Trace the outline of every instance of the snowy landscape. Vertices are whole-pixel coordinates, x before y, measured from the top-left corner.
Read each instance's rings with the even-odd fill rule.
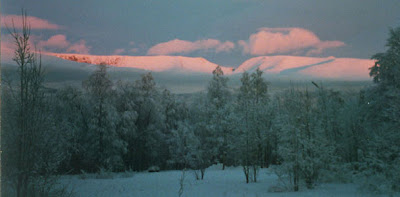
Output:
[[[207,175],[204,180],[200,181],[195,179],[193,172],[189,170],[185,172],[182,196],[205,196],[216,197],[220,196],[247,197],[280,196],[285,197],[296,196],[305,197],[320,196],[335,197],[380,196],[378,195],[373,195],[358,185],[353,183],[327,183],[319,185],[314,190],[303,189],[298,192],[290,192],[284,191],[277,176],[268,169],[260,169],[260,179],[258,183],[250,184],[246,184],[243,180],[243,170],[239,167],[229,167],[223,171],[221,165],[217,166],[215,165],[207,169]],[[77,197],[114,196],[179,196],[180,182],[182,175],[182,171],[173,170],[175,171],[164,171],[156,173],[140,172],[127,174],[125,173],[116,173],[104,178],[96,178],[96,174],[90,174],[85,176],[70,176],[61,178],[62,183],[69,186]]]
[[[223,0],[216,2],[212,0],[194,1],[101,1],[97,4],[84,0],[77,6],[67,2],[40,0],[42,6],[21,0],[6,0],[2,2],[1,34],[1,196],[22,197],[174,196],[247,197],[277,196],[281,197],[338,196],[400,196],[400,28],[399,17],[400,3],[390,0],[384,3],[356,0],[341,4],[334,1],[297,1]]]

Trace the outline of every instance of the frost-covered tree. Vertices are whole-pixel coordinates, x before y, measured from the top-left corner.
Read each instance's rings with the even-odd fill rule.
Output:
[[[219,160],[223,165],[223,169],[225,169],[227,153],[228,151],[228,142],[229,130],[225,127],[226,123],[225,116],[226,118],[225,109],[226,105],[229,101],[230,96],[230,92],[227,85],[228,79],[227,77],[224,77],[224,74],[220,66],[217,66],[213,73],[213,77],[208,86],[207,93],[210,105],[209,109],[212,113],[210,115],[211,120],[210,125],[211,123],[212,128],[217,135],[217,139],[219,142],[219,151],[218,156]]]
[[[255,133],[251,128],[252,124],[250,120],[251,119],[250,114],[252,109],[250,109],[252,96],[251,93],[251,82],[249,74],[246,72],[244,72],[241,79],[242,84],[238,97],[238,102],[239,114],[243,117],[243,121],[239,133],[239,138],[237,141],[237,146],[239,154],[238,155],[240,164],[242,165],[246,180],[246,183],[249,183],[250,175],[251,174],[250,170],[253,165],[257,168],[258,167],[257,156],[257,143],[253,143],[256,141],[257,137]],[[253,172],[256,174],[257,170]]]
[[[400,27],[394,29],[390,29],[390,36],[387,41],[386,45],[388,48],[386,52],[382,53],[378,53],[373,56],[372,55],[372,59],[376,60],[375,65],[370,68],[370,76],[373,77],[375,83],[379,84],[380,88],[395,88],[399,89],[400,87],[400,55]]]
[[[68,86],[57,91],[55,108],[57,112],[54,116],[56,123],[57,121],[56,127],[59,132],[64,134],[63,143],[66,150],[65,156],[65,160],[62,161],[60,168],[61,172],[70,172],[78,173],[82,170],[87,171],[93,170],[95,157],[92,148],[95,139],[90,132],[88,132],[90,116],[88,101],[81,90],[75,87]]]
[[[263,73],[258,67],[255,72],[251,74],[251,84],[250,99],[251,107],[254,113],[253,118],[254,124],[253,124],[257,137],[259,140],[257,154],[257,160],[260,166],[269,166],[269,164],[274,162],[274,158],[273,151],[275,151],[274,142],[276,137],[272,131],[271,133],[271,127],[273,116],[272,110],[269,102],[268,89],[268,83],[262,76]]]
[[[385,53],[379,53],[372,56],[372,59],[376,60],[375,65],[370,68],[370,75],[374,80],[377,86],[369,90],[366,94],[368,103],[375,113],[370,114],[376,116],[375,120],[379,121],[384,121],[389,123],[400,124],[399,116],[400,116],[399,94],[400,90],[400,27],[397,28],[390,30],[390,36],[388,40],[386,45],[388,48]]]
[[[165,124],[166,130],[170,130],[177,129],[178,125],[178,122],[185,119],[186,118],[188,114],[186,105],[182,102],[177,100],[177,99],[168,89],[164,89],[162,92],[161,99],[161,103],[163,107],[164,110],[163,110],[165,118]]]
[[[236,110],[240,120],[238,136],[236,140],[237,144],[239,161],[243,168],[247,184],[251,178],[255,183],[257,180],[257,173],[258,169],[263,163],[263,155],[265,152],[266,145],[270,143],[267,134],[270,127],[271,118],[268,113],[268,94],[267,96],[268,84],[262,77],[262,72],[258,69],[254,73],[250,75],[246,72],[243,73],[241,80],[242,84],[239,90],[237,105]]]
[[[53,120],[54,104],[52,101],[53,93],[50,89],[44,87],[44,81],[45,77],[42,65],[40,53],[33,51],[30,45],[30,26],[26,12],[22,10],[22,28],[21,32],[17,31],[13,23],[9,32],[16,46],[13,59],[16,64],[17,70],[14,78],[16,82],[12,81],[8,81],[7,87],[2,86],[3,95],[2,122],[2,176],[2,191],[5,196],[47,196],[54,195],[51,178],[56,173],[59,162],[63,159],[62,151],[62,144],[57,142],[60,138],[59,133],[54,128],[55,124]]]
[[[137,96],[135,99],[136,107],[135,109],[138,114],[135,124],[137,128],[137,137],[134,143],[134,155],[135,161],[133,161],[135,170],[143,170],[152,165],[159,165],[164,162],[160,156],[163,148],[161,145],[165,138],[162,131],[164,130],[164,120],[163,111],[160,99],[161,95],[159,91],[156,87],[156,84],[151,73],[147,73],[142,75],[141,79],[136,81],[134,85],[138,92]]]
[[[342,128],[340,123],[342,115],[348,112],[344,112],[344,99],[340,92],[330,89],[325,89],[322,85],[318,85],[314,83],[317,89],[316,101],[315,102],[316,107],[315,114],[320,128],[324,134],[327,141],[330,147],[335,149],[335,155],[339,156],[343,154],[343,141],[344,129]]]
[[[137,104],[135,99],[139,96],[138,90],[130,83],[118,81],[116,88],[116,97],[115,104],[119,119],[117,123],[116,128],[117,133],[121,136],[121,138],[126,144],[127,151],[123,156],[124,164],[126,169],[134,169],[134,163],[135,159],[134,157],[136,139],[138,136],[137,126],[136,123],[138,116],[137,108],[138,108]]]
[[[185,105],[177,100],[168,90],[162,90],[158,89],[151,73],[146,73],[138,80],[133,83],[129,82],[118,82],[116,88],[116,99],[115,103],[119,119],[117,125],[117,132],[127,144],[127,151],[123,158],[124,158],[125,167],[134,170],[144,170],[153,165],[160,166],[163,170],[169,167],[167,162],[171,155],[169,146],[172,135],[172,130],[176,130],[178,126],[178,122],[184,120],[187,114]]]
[[[174,94],[172,94],[169,90],[165,89],[162,92],[161,99],[162,111],[164,119],[163,124],[163,128],[162,132],[164,140],[161,141],[161,147],[167,147],[171,146],[170,141],[173,136],[173,130],[177,130],[179,123],[188,119],[188,110],[185,103],[177,99]],[[166,161],[170,158],[171,154],[169,148],[163,148],[160,153],[160,160]],[[167,168],[167,162],[162,162],[162,166],[159,166],[164,169]]]
[[[190,107],[189,116],[188,118],[193,129],[195,136],[199,142],[197,147],[193,151],[194,158],[192,167],[195,171],[196,177],[202,179],[204,178],[206,168],[217,162],[219,158],[218,155],[220,151],[219,147],[220,145],[220,138],[217,138],[219,134],[215,132],[214,125],[211,118],[213,111],[208,99],[204,95],[200,94],[194,101]]]
[[[224,106],[227,102],[229,98],[230,94],[227,84],[228,80],[228,78],[224,76],[224,74],[220,66],[217,66],[213,72],[213,77],[211,81],[209,82],[207,94],[211,104],[217,109],[220,109],[224,107]]]
[[[298,191],[301,181],[305,182],[307,188],[312,188],[319,177],[321,171],[325,166],[325,164],[331,162],[333,150],[329,145],[321,127],[320,119],[317,113],[317,106],[315,103],[315,98],[310,91],[307,90],[303,91],[292,88],[285,92],[277,98],[279,115],[276,120],[279,136],[279,154],[281,158],[281,164],[280,168],[284,170],[289,177],[294,191]]]
[[[368,177],[374,177],[374,181],[371,181],[370,187],[374,187],[378,190],[390,191],[388,190],[400,191],[400,173],[400,154],[400,133],[398,132],[400,127],[400,36],[400,28],[390,29],[390,34],[386,44],[387,48],[386,52],[377,54],[371,57],[376,61],[375,65],[371,67],[370,76],[373,78],[376,85],[370,88],[365,91],[364,111],[366,119],[364,124],[368,148],[364,154],[365,158],[363,168]],[[379,185],[373,183],[379,183]]]
[[[184,121],[185,122],[179,122],[176,130],[172,130],[172,136],[170,144],[171,144],[170,149],[171,154],[170,163],[178,164],[180,166],[184,169],[186,168],[190,168],[194,167],[195,163],[195,152],[199,146],[199,142],[194,134],[192,126],[188,122]]]
[[[126,143],[121,138],[117,132],[116,127],[118,120],[118,116],[117,111],[113,102],[113,98],[112,96],[114,92],[113,88],[113,82],[109,79],[106,65],[103,64],[98,66],[97,70],[89,76],[89,78],[83,82],[83,86],[86,91],[87,98],[89,102],[90,109],[90,118],[88,124],[88,132],[92,134],[95,140],[93,146],[94,150],[92,150],[95,154],[96,168],[106,168],[112,170],[122,170],[124,166],[123,165],[122,155],[126,152]]]
[[[340,157],[341,162],[354,164],[354,170],[358,170],[358,164],[363,158],[363,153],[366,149],[366,135],[363,123],[365,121],[364,118],[363,106],[364,106],[361,95],[363,95],[359,93],[350,93],[346,95],[339,113],[335,118],[338,120],[338,124],[340,131],[339,133],[341,134],[336,142],[335,150],[335,154]]]

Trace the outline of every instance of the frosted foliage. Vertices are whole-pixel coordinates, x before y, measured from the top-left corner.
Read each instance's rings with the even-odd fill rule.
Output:
[[[113,93],[112,86],[114,85],[108,77],[105,65],[100,65],[97,70],[91,75],[87,81],[84,81],[83,85],[86,89],[89,102],[89,108],[88,131],[96,140],[93,146],[95,155],[91,156],[98,162],[98,168],[104,168],[112,170],[119,170],[123,169],[123,163],[121,155],[125,153],[127,144],[123,141],[117,133],[118,114],[111,97]]]
[[[262,77],[262,72],[258,69],[250,75],[246,72],[243,73],[241,80],[242,84],[239,91],[236,109],[237,119],[241,120],[237,126],[237,133],[238,137],[235,141],[235,145],[237,149],[237,155],[239,162],[243,167],[243,169],[247,184],[250,180],[256,182],[257,180],[257,171],[259,167],[268,166],[270,161],[269,160],[271,155],[267,151],[271,148],[267,145],[271,143],[272,138],[269,134],[270,124],[272,117],[269,110],[268,103],[268,97],[267,92],[268,88],[268,84]]]
[[[390,36],[387,41],[387,52],[375,54],[372,58],[377,60],[376,64],[371,69],[370,75],[374,78],[375,86],[366,90],[363,98],[363,103],[365,115],[365,120],[366,142],[367,146],[364,150],[365,158],[361,164],[366,177],[372,177],[381,181],[378,184],[371,179],[366,179],[367,185],[379,192],[394,191],[400,191],[399,183],[400,149],[400,135],[399,131],[400,125],[400,68],[399,64],[400,56],[400,28],[390,29]]]
[[[317,106],[313,102],[314,98],[309,91],[300,91],[293,88],[284,93],[278,102],[279,112],[276,124],[278,125],[279,131],[279,154],[282,158],[283,167],[286,168],[287,172],[290,176],[293,188],[296,192],[299,189],[300,181],[304,181],[308,188],[312,188],[319,177],[320,171],[325,168],[329,168],[329,165],[332,161],[333,148],[328,143],[327,139],[324,135],[320,122],[320,118],[315,111]]]
[[[184,166],[184,168],[190,168],[195,167],[196,159],[196,150],[197,152],[199,146],[199,142],[197,138],[195,136],[193,130],[189,125],[187,122],[180,122],[177,129],[172,131],[172,139],[173,139],[171,148],[172,156],[171,161],[169,162],[178,163]]]

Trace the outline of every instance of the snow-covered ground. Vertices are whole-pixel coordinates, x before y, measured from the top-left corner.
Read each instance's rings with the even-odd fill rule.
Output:
[[[336,196],[340,197],[367,196],[369,194],[356,189],[359,187],[354,184],[322,184],[311,190],[303,189],[298,192],[268,192],[269,188],[277,185],[277,176],[270,172],[269,169],[261,169],[259,175],[258,182],[246,184],[241,167],[229,167],[222,172],[220,166],[211,166],[206,172],[204,180],[196,180],[192,171],[185,171],[184,188],[182,196],[187,196],[192,197],[201,196],[212,197],[216,196],[239,197],[252,197],[275,196],[283,197],[290,196],[321,196],[325,197]],[[77,197],[88,197],[133,196],[143,196],[147,197],[154,196],[178,196],[178,192],[180,187],[179,181],[182,175],[182,171],[161,171],[163,172],[152,173],[144,172],[134,173],[133,176],[125,178],[121,175],[115,174],[115,178],[105,179],[81,179],[80,176],[68,176],[62,177],[61,181],[69,187]]]

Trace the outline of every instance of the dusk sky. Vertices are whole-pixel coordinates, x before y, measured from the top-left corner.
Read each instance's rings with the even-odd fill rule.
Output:
[[[2,25],[9,23],[11,18],[21,14],[21,8],[25,8],[31,18],[33,42],[44,51],[63,53],[74,53],[104,55],[130,55],[134,56],[153,55],[179,55],[193,57],[203,57],[213,62],[226,66],[236,67],[248,58],[264,55],[290,55],[320,57],[334,56],[336,57],[369,58],[375,53],[384,51],[389,28],[400,26],[400,0],[351,0],[345,1],[329,0],[324,1],[296,0],[204,0],[200,1],[188,0],[167,0],[119,1],[97,0],[64,1],[46,0],[2,0],[1,5]],[[2,28],[2,48],[7,46],[7,32]]]

